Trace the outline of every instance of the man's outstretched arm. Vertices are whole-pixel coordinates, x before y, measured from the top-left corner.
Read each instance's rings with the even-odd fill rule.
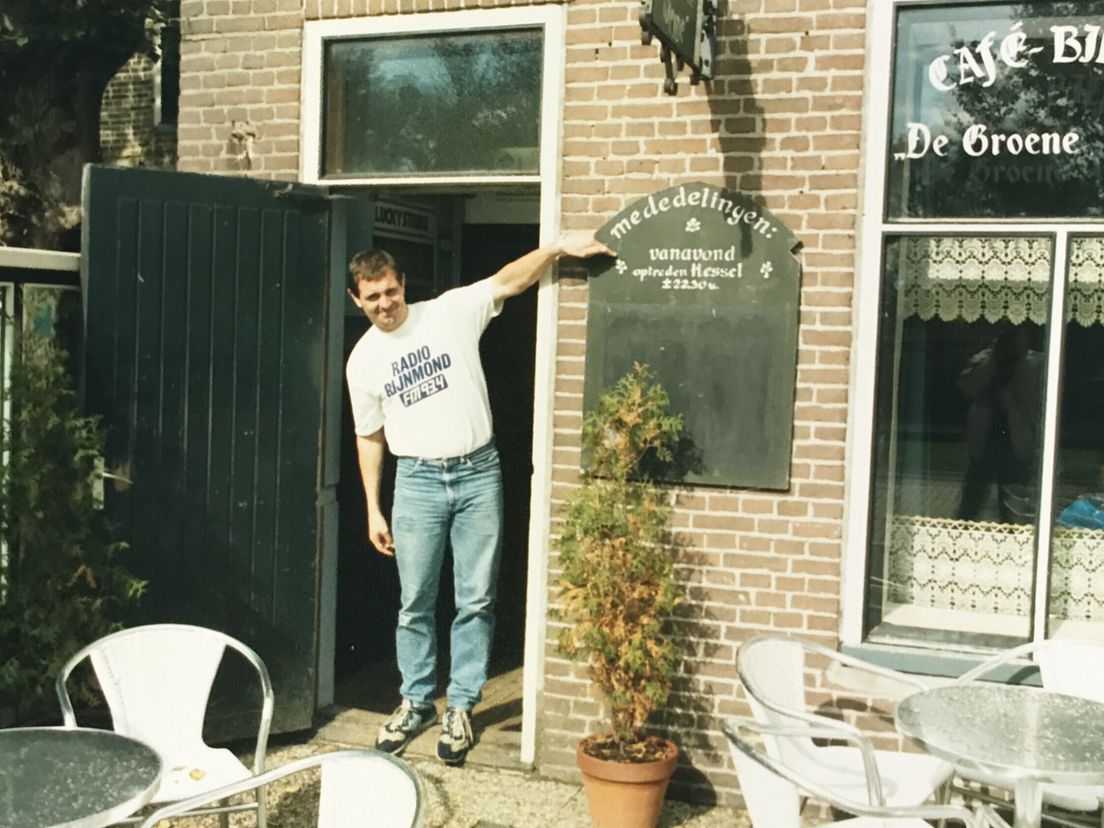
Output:
[[[532,251],[506,265],[491,276],[493,301],[498,302],[521,293],[537,281],[540,277],[559,256],[566,255],[581,258],[588,258],[597,254],[616,255],[604,244],[596,240],[591,231],[578,231],[564,236],[558,241]]]

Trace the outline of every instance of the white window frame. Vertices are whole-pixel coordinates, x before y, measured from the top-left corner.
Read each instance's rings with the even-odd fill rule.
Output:
[[[856,271],[850,375],[851,401],[847,430],[847,483],[841,568],[841,602],[840,641],[845,646],[855,647],[863,643],[863,614],[868,581],[871,472],[874,424],[876,365],[872,355],[877,353],[883,247],[886,235],[975,235],[982,234],[1051,236],[1054,244],[1052,267],[1053,278],[1066,277],[1066,258],[1070,236],[1103,231],[1104,221],[1097,219],[1045,219],[888,221],[884,217],[896,16],[901,7],[948,6],[948,0],[867,0],[866,95],[863,113],[863,166],[860,172],[860,217],[856,242]],[[1056,444],[1060,346],[1064,330],[1064,290],[1054,291],[1048,326],[1047,386],[1038,526],[1052,526],[1054,458]],[[1047,595],[1051,532],[1039,531],[1037,541],[1036,594]],[[1046,637],[1046,601],[1036,600],[1031,626],[1033,641]],[[978,5],[985,0],[956,0],[957,5]]]
[[[395,15],[307,22],[304,27],[303,68],[301,95],[301,181],[335,186],[368,185],[388,186],[500,184],[543,185],[559,167],[559,134],[563,81],[564,51],[564,9],[556,4],[515,8],[479,9],[466,11]],[[323,53],[326,42],[411,34],[460,34],[540,28],[544,32],[539,170],[537,174],[466,174],[382,176],[368,175],[327,179],[322,176],[323,84]]]
[[[564,82],[566,7],[556,4],[534,6],[394,15],[305,22],[303,34],[299,180],[324,185],[336,191],[344,187],[403,187],[413,191],[447,185],[469,187],[509,184],[539,187],[539,243],[545,245],[558,238]],[[470,175],[344,178],[335,180],[321,178],[323,52],[326,40],[394,35],[505,30],[540,27],[543,32],[543,58],[539,173],[535,175]],[[536,755],[538,698],[543,686],[546,634],[548,559],[550,552],[553,426],[558,288],[550,270],[541,277],[538,289],[534,391],[532,460],[522,701],[521,762],[532,765]]]
[[[14,284],[8,282],[0,283],[0,370],[0,425],[0,429],[7,429],[11,414],[10,383],[11,360],[13,356],[14,308]],[[6,600],[8,587],[7,575],[8,561],[8,551],[4,538],[0,535],[0,604]],[[7,467],[9,456],[8,444],[5,438],[0,455],[0,469]]]

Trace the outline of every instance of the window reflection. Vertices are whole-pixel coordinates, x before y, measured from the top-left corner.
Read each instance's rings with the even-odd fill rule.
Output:
[[[408,175],[477,172],[511,174],[537,174],[540,123],[542,40],[539,29],[475,33],[330,41],[325,54],[324,137],[323,175],[333,177],[371,174]]]
[[[66,365],[70,376],[75,382],[80,375],[82,310],[80,293],[75,287],[48,285],[24,285],[22,289],[22,330],[51,340],[66,353]]]
[[[889,218],[935,217],[1104,216],[1104,62],[1099,27],[1104,1],[1088,0],[1077,3],[1039,2],[902,8],[897,19],[897,47],[894,68],[887,207]]]
[[[1049,238],[896,237],[887,241],[878,370],[871,537],[875,577],[868,612],[872,638],[914,637],[929,629],[978,636],[1026,636],[1031,613],[1042,435],[1046,338],[1052,247]]]
[[[1064,350],[1055,473],[1054,528],[1052,538],[1052,563],[1050,569],[1050,634],[1086,635],[1104,623],[1104,430],[1100,425],[1104,408],[1104,346],[1104,238],[1079,238],[1071,240],[1064,337]]]
[[[992,340],[969,358],[956,379],[957,388],[968,400],[965,436],[968,462],[961,489],[956,517],[966,520],[978,520],[995,485],[996,519],[1002,523],[1031,523],[1037,513],[1037,462],[1042,408],[1042,378],[1045,364],[1039,342],[1037,325],[1000,323]]]

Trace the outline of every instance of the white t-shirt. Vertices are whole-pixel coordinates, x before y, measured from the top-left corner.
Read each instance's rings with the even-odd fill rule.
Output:
[[[487,443],[492,437],[492,422],[487,390],[479,353],[479,340],[489,321],[497,315],[502,305],[493,303],[491,280],[486,279],[467,286],[453,289],[432,300],[408,305],[408,317],[399,328],[387,333],[373,327],[356,344],[347,361],[346,370],[356,434],[367,436],[382,427],[389,447],[394,455],[433,458],[457,457],[471,452]]]

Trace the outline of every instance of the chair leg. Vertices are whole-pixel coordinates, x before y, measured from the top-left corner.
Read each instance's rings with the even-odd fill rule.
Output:
[[[220,828],[229,828],[229,813],[223,811],[219,813],[219,820]],[[229,806],[229,800],[223,800],[219,804],[223,807]]]
[[[937,802],[941,804],[946,804],[950,803],[951,799],[953,783],[953,776],[945,781],[937,790]]]
[[[954,778],[953,773],[936,791],[936,802],[940,804],[949,804],[952,798],[953,780]],[[946,819],[939,819],[936,824],[936,828],[946,828]]]
[[[257,803],[257,828],[267,828],[267,808],[265,792],[265,786],[262,786],[256,789]]]

